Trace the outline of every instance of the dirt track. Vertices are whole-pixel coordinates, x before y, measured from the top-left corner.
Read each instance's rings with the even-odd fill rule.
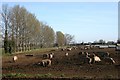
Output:
[[[40,62],[42,59],[42,54],[45,54],[43,53],[33,53],[33,56],[31,57],[26,57],[25,54],[19,54],[17,55],[19,59],[16,63],[13,63],[12,61],[12,57],[14,56],[4,57],[2,59],[2,72],[3,74],[14,73],[22,73],[34,75],[39,74],[48,74],[48,73],[52,74],[52,77],[67,77],[71,78],[75,77],[80,78],[109,78],[120,79],[120,73],[117,71],[120,71],[120,54],[112,48],[108,48],[106,49],[100,49],[84,50],[76,49],[78,50],[66,51],[61,51],[60,49],[58,50],[46,52],[44,53],[51,53],[51,52],[55,53],[55,56],[53,60],[52,61],[52,66],[48,67],[44,67],[36,65],[36,63]],[[93,65],[85,64],[81,64],[78,57],[78,53],[81,51],[94,52],[98,51],[102,51],[109,52],[111,57],[115,60],[116,63],[111,65],[107,64],[91,64]],[[65,52],[68,52],[70,54],[69,57],[65,57]]]

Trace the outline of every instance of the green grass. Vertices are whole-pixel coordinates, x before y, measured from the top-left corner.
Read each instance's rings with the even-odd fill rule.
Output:
[[[40,78],[49,78],[53,76],[51,73],[46,73],[48,74],[39,74],[35,75],[35,77]]]
[[[65,77],[65,74],[60,74],[60,77]]]
[[[111,75],[105,75],[104,78],[109,79],[114,77]]]
[[[55,75],[51,74],[52,73],[40,74],[31,74],[17,73],[10,73],[6,74],[2,74],[3,79],[4,77],[7,78],[31,78],[29,77],[34,78],[50,78],[54,77],[56,76]],[[63,74],[59,74],[55,77],[63,77],[64,79],[65,75]]]
[[[50,51],[56,48],[54,47],[50,48],[43,48],[30,50],[28,51],[18,52],[10,54],[8,53],[4,53],[4,49],[2,48],[0,48],[0,55],[5,56],[12,56],[14,54],[27,54],[40,53]]]
[[[56,48],[42,48],[38,49],[34,49],[29,51],[19,52],[14,53],[17,54],[22,53],[20,54],[24,53],[22,54],[26,53],[25,54],[38,53],[50,51],[51,50]]]
[[[4,53],[4,49],[2,48],[0,48],[0,56]]]
[[[84,79],[82,80],[87,79],[95,79],[95,77],[85,76],[81,77],[77,75],[75,76],[66,76],[66,75],[62,73],[63,74],[57,74],[57,75],[49,73],[43,74],[32,74],[18,73],[7,73],[9,74],[4,74],[0,75],[0,77],[5,78],[55,78],[53,77],[60,78],[71,78],[72,79],[73,77],[73,80],[76,79]],[[112,75],[107,75],[103,77],[105,79],[114,79]],[[96,79],[97,79],[97,78],[96,77]],[[98,79],[99,79],[99,78],[98,77]],[[101,79],[102,79],[103,78],[101,78]]]
[[[32,75],[34,74],[30,74],[18,73],[11,73],[7,74],[2,74],[2,77],[9,78],[28,78],[32,77],[35,78],[33,77],[40,78],[49,78],[53,76],[51,73],[43,74],[36,74]]]
[[[23,78],[32,76],[28,74],[18,73],[10,73],[8,74],[2,74],[2,77],[13,78],[19,78],[23,77]]]

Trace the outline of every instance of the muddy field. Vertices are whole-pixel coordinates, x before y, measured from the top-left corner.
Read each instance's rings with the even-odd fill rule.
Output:
[[[16,73],[27,74],[26,78],[41,78],[44,74],[44,79],[45,77],[58,78],[69,78],[86,79],[99,79],[97,78],[106,79],[120,79],[119,70],[120,72],[120,53],[113,48],[109,48],[101,49],[96,48],[87,50],[82,50],[78,48],[70,51],[64,50],[66,51],[61,51],[61,49],[52,50],[47,52],[41,53],[40,52],[32,53],[33,56],[25,56],[25,54],[17,54],[18,58],[18,61],[14,63],[13,61],[12,63],[12,57],[14,56],[4,56],[2,59],[2,74],[7,74]],[[116,63],[114,64],[96,63],[89,65],[91,64],[83,64],[79,61],[79,57],[78,53],[82,51],[87,52],[96,52],[100,51],[109,52],[111,57],[115,60]],[[48,67],[45,67],[37,65],[43,58],[42,57],[43,54],[47,53],[51,53],[52,51],[55,54],[53,59],[52,60],[52,65]],[[67,51],[69,54],[68,58],[67,56],[66,58],[65,54]],[[22,76],[21,77],[22,79]]]

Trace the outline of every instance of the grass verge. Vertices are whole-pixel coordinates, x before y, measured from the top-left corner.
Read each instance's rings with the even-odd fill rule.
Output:
[[[18,52],[10,54],[8,53],[4,53],[4,51],[1,47],[0,50],[0,55],[5,56],[11,56],[15,54],[27,54],[40,53],[49,51],[57,49],[54,47],[51,48],[43,48],[30,50],[28,51]]]

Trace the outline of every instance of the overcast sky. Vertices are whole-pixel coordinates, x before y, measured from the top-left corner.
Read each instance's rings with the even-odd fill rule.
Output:
[[[93,41],[101,39],[108,41],[112,41],[110,40],[116,41],[118,37],[118,3],[116,2],[80,2],[71,2],[73,3],[67,2],[47,2],[27,2],[25,3],[21,2],[13,3],[7,2],[8,6],[13,6],[19,4],[20,6],[24,6],[28,11],[36,15],[37,19],[40,21],[46,22],[48,25],[52,26],[52,28],[56,31],[62,31],[63,33],[67,33],[75,36],[75,40],[78,42],[84,41],[85,42]]]

